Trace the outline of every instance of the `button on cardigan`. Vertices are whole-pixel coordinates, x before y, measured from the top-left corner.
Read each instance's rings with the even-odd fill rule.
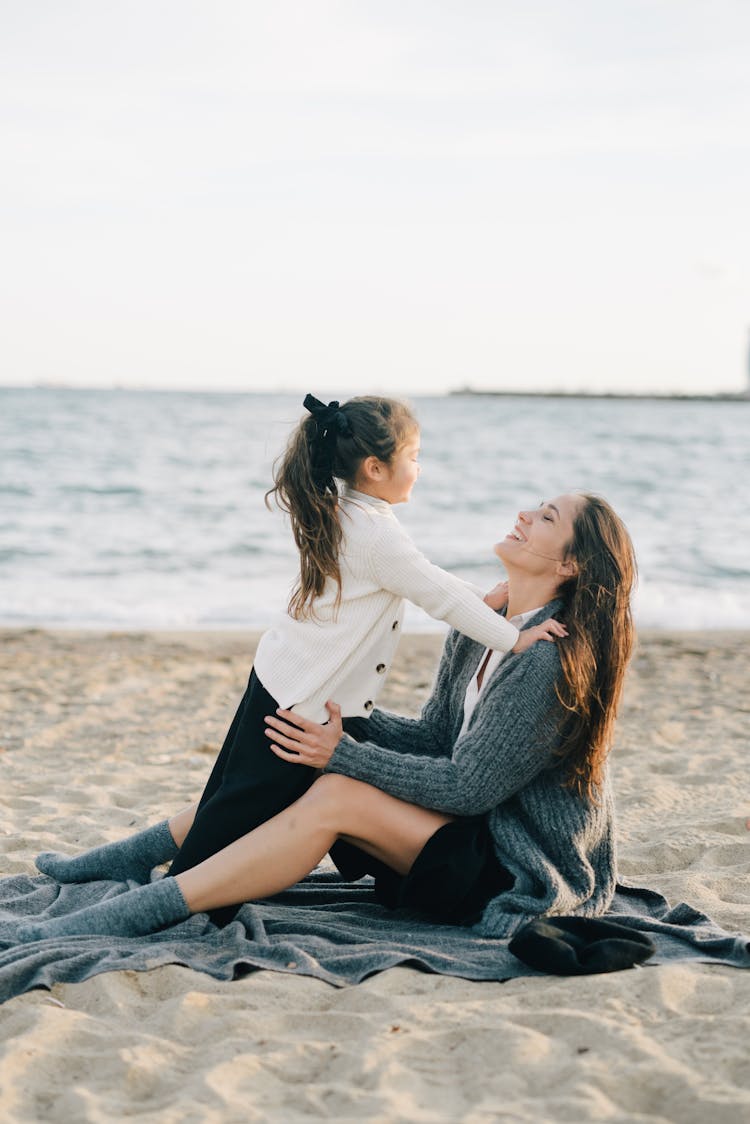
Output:
[[[485,814],[498,859],[515,877],[515,885],[489,902],[477,927],[482,936],[507,937],[528,920],[544,914],[578,914],[594,917],[606,911],[614,893],[616,873],[613,800],[607,774],[595,800],[566,787],[564,770],[554,754],[559,742],[556,730],[560,713],[555,691],[561,672],[556,642],[539,641],[523,653],[508,656],[492,674],[480,696],[466,732],[461,733],[466,688],[484,653],[479,645],[453,632],[447,639],[434,691],[417,720],[375,711],[367,722],[351,719],[326,769],[365,781],[405,801],[457,816]],[[561,601],[553,601],[531,618],[525,628],[540,622],[561,608]]]
[[[262,685],[282,705],[318,722],[327,722],[326,699],[339,703],[344,716],[365,716],[372,708],[385,679],[399,639],[405,598],[487,647],[508,651],[515,645],[519,631],[482,601],[481,591],[429,562],[401,526],[387,502],[346,488],[340,499],[339,509],[343,534],[339,557],[341,576],[341,602],[336,609],[336,584],[329,578],[320,598],[315,601],[315,613],[299,621],[286,614],[262,636],[253,665]]]

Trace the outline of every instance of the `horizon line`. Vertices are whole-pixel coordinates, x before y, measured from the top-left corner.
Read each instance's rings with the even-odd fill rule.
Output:
[[[418,390],[402,392],[377,391],[388,396],[424,398],[461,397],[516,397],[631,400],[647,399],[651,400],[750,401],[750,388],[719,391],[633,391],[577,389],[567,390],[561,388],[545,389],[530,389],[480,388],[465,386],[433,391]],[[33,391],[105,393],[174,394],[263,397],[280,396],[290,397],[306,392],[296,388],[269,390],[229,387],[190,387],[131,385],[122,384],[80,385],[62,382],[40,381],[31,383],[15,384],[0,383],[0,391]],[[341,392],[323,389],[325,394]]]

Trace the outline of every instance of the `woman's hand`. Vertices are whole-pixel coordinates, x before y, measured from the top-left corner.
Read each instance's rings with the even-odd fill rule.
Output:
[[[265,716],[265,735],[271,740],[271,749],[280,758],[292,763],[307,765],[316,768],[323,768],[328,764],[335,748],[344,733],[339,704],[329,701],[325,704],[331,719],[323,726],[290,711],[278,709],[275,716]]]
[[[503,581],[499,583],[485,595],[484,600],[493,610],[498,611],[504,607],[508,601],[508,581]]]

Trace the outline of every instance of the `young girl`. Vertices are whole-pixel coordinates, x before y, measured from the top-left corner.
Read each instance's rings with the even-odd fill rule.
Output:
[[[261,638],[247,688],[198,805],[133,837],[69,859],[49,852],[38,856],[37,869],[63,882],[104,878],[148,880],[153,867],[174,858],[169,874],[176,875],[193,867],[287,807],[309,788],[317,772],[279,759],[269,748],[264,717],[283,707],[315,722],[326,722],[330,699],[340,705],[342,717],[369,716],[389,669],[400,634],[405,598],[490,649],[520,652],[536,641],[567,635],[563,626],[553,618],[521,633],[483,601],[480,591],[428,562],[393,516],[392,505],[407,501],[419,474],[419,428],[407,406],[388,398],[362,397],[325,405],[309,394],[303,402],[308,413],[291,437],[269,493],[289,515],[300,558],[300,573],[285,616]]]

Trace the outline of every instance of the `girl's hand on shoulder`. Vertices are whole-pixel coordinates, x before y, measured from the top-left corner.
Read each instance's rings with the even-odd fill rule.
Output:
[[[516,654],[526,651],[538,640],[554,641],[558,638],[564,638],[568,636],[568,632],[564,625],[553,618],[550,618],[540,624],[521,631],[517,642],[511,651]]]
[[[493,610],[498,611],[506,606],[508,599],[508,582],[504,581],[499,583],[485,595],[484,600]]]
[[[321,725],[290,711],[279,708],[274,716],[265,716],[266,727],[265,733],[271,742],[270,748],[278,757],[291,763],[307,765],[314,768],[323,768],[328,764],[336,746],[343,735],[343,729],[340,706],[330,701],[325,704],[331,718],[327,724]]]

